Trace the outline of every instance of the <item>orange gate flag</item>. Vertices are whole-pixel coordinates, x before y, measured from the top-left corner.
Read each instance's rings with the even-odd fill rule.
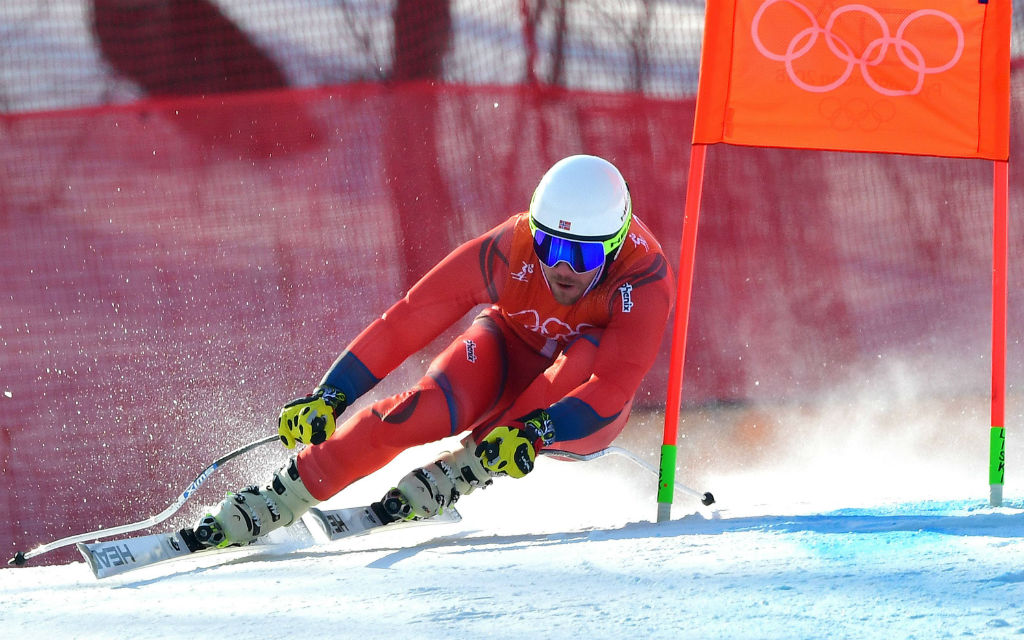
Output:
[[[1011,0],[864,0],[707,0],[704,41],[694,129],[693,143],[709,144],[723,142],[738,145],[894,153],[1007,160],[1009,153],[1009,79]]]

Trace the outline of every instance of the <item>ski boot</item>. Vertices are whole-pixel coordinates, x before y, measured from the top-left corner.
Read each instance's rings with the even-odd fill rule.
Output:
[[[414,470],[408,474],[393,488],[388,491],[379,503],[374,504],[374,510],[384,522],[425,519],[435,516],[454,504],[461,497],[480,487],[486,487],[492,483],[491,475],[473,453],[476,447],[470,435],[462,441],[462,447],[455,452],[446,452],[432,464]]]
[[[207,547],[243,546],[251,543],[259,537],[279,528],[290,525],[319,501],[311,496],[299,477],[295,460],[293,457],[290,462],[275,473],[267,486],[262,489],[254,485],[229,495],[211,512],[201,518],[194,528],[197,541]]]

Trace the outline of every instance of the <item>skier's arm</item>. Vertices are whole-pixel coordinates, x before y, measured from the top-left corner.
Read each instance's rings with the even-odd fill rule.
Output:
[[[370,389],[408,357],[422,348],[477,304],[497,300],[500,284],[507,273],[507,256],[512,225],[504,223],[489,232],[457,248],[422,278],[405,296],[365,329],[343,352],[328,371],[311,395],[287,403],[279,415],[279,435],[286,448],[293,448],[297,443],[318,444],[331,436],[336,428],[336,420],[345,408]]]
[[[373,322],[351,342],[324,377],[321,384],[341,389],[350,403],[370,389],[411,355],[423,348],[476,305],[496,301],[508,267],[507,255],[511,240],[511,225],[510,220],[456,249],[429,272],[400,300]]]
[[[672,302],[672,281],[665,258],[658,254],[642,271],[627,279],[631,288],[628,294],[621,292],[611,299],[612,320],[602,333],[591,377],[546,410],[555,431],[555,442],[575,440],[589,436],[616,419],[636,393],[642,379],[655,361]]]
[[[489,431],[476,447],[475,454],[490,473],[521,477],[533,470],[536,453],[543,448],[559,442],[577,440],[589,436],[615,421],[635,394],[641,380],[655,360],[672,302],[672,283],[665,259],[659,254],[646,264],[641,271],[632,273],[628,281],[631,287],[628,294],[621,293],[610,301],[616,308],[612,313],[612,321],[602,332],[592,376],[546,410],[539,408],[507,425],[498,426]]]

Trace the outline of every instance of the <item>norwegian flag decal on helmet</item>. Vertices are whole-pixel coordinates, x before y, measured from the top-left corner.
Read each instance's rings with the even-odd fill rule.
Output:
[[[559,220],[559,224],[558,225],[559,229],[567,231],[571,229],[571,222],[564,220]]]

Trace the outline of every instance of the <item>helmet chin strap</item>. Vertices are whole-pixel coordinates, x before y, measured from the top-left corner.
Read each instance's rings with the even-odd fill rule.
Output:
[[[606,259],[604,263],[600,266],[598,272],[593,279],[590,284],[586,289],[581,296],[581,298],[586,295],[602,280],[608,260]]]
[[[616,259],[625,244],[624,240],[613,253],[606,255],[605,261],[602,264],[599,272],[583,295],[587,293],[602,280],[606,272],[606,269],[609,264]]]

